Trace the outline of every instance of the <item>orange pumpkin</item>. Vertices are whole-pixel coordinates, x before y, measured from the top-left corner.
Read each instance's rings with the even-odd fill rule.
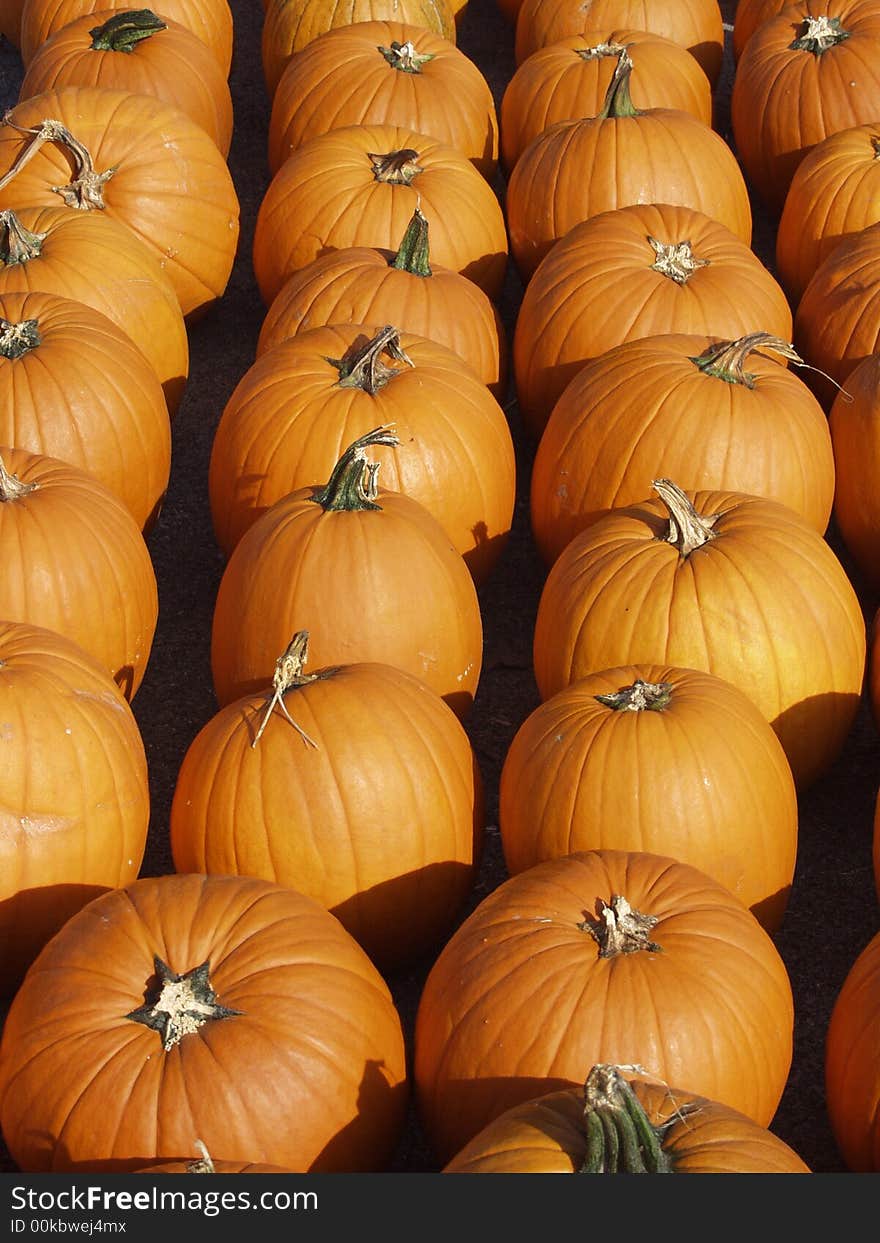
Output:
[[[471,709],[482,666],[482,625],[478,597],[469,570],[435,517],[423,505],[402,493],[377,487],[378,462],[367,460],[366,451],[376,445],[393,445],[398,440],[392,430],[379,428],[347,446],[324,487],[302,487],[276,502],[242,537],[227,563],[219,587],[213,615],[211,657],[215,693],[220,706],[265,687],[292,632],[308,629],[315,666],[371,660],[390,664],[423,679],[463,720]]]
[[[880,357],[872,353],[859,363],[847,377],[845,391],[838,394],[831,407],[829,423],[835,461],[836,477],[834,508],[836,526],[847,552],[852,559],[865,587],[873,594],[880,586],[880,423]]]
[[[431,29],[397,20],[373,21],[335,27],[311,41],[287,62],[272,99],[268,139],[269,170],[274,174],[286,158],[308,139],[329,130],[357,124],[393,124],[427,133],[466,154],[487,180],[493,178],[498,162],[499,133],[498,120],[491,88],[477,65],[447,38]]]
[[[569,541],[549,572],[539,600],[533,644],[536,681],[543,699],[589,673],[621,664],[664,663],[709,671],[733,683],[749,695],[779,736],[800,790],[805,788],[831,767],[841,750],[859,708],[866,653],[865,623],[858,597],[830,545],[794,511],[774,501],[742,493],[703,491],[690,496],[668,479],[653,482],[659,498],[609,512]]]
[[[3,764],[0,786],[3,814],[0,823],[0,852],[4,863],[0,887],[0,995],[14,992],[37,953],[73,914],[98,894],[135,880],[145,851],[150,809],[147,763],[143,741],[130,707],[108,673],[81,646],[57,632],[23,622],[3,621],[0,625],[0,708],[4,723]]]
[[[502,883],[487,896],[451,937],[429,971],[419,1001],[415,1024],[413,1069],[420,1120],[433,1151],[444,1164],[505,1110],[545,1094],[583,1084],[583,1067],[602,1062],[640,1064],[647,1074],[672,1084],[687,1078],[692,1090],[740,1111],[764,1127],[775,1113],[789,1073],[792,1054],[793,1000],[785,965],[770,936],[736,897],[701,871],[672,858],[644,852],[603,850],[582,852],[540,863]]]
[[[869,939],[849,968],[835,998],[827,1028],[825,1043],[824,1096],[828,1117],[837,1147],[848,1169],[854,1172],[874,1173],[880,1170],[880,1136],[878,1132],[877,1100],[880,1095],[880,1063],[875,1036],[880,1015],[880,932]]]
[[[755,29],[771,18],[775,16],[791,2],[791,0],[737,0],[733,17],[732,50],[735,64],[739,59],[746,42]]]
[[[590,849],[644,850],[675,857],[711,875],[739,898],[771,934],[778,930],[788,903],[797,853],[798,802],[790,767],[776,734],[744,691],[715,675],[673,666],[631,665],[589,673],[537,706],[520,726],[507,751],[500,778],[499,826],[507,871],[512,875],[547,859]]]

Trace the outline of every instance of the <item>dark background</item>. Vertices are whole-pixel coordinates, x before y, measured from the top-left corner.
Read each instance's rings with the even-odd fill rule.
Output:
[[[145,740],[151,780],[152,818],[142,876],[173,871],[168,841],[168,813],[179,766],[192,738],[215,711],[209,660],[211,617],[223,564],[211,530],[206,473],[214,430],[232,389],[253,361],[264,310],[253,277],[250,258],[255,216],[269,179],[266,158],[269,111],[260,62],[261,0],[230,0],[235,22],[235,50],[230,78],[236,123],[229,162],[241,205],[241,236],[237,258],[225,296],[206,318],[190,330],[191,364],[186,394],[174,422],[171,481],[163,511],[148,540],[159,583],[159,623],[146,676],[132,706]],[[823,1065],[825,1032],[833,1003],[853,960],[879,928],[871,858],[872,825],[877,784],[878,737],[865,700],[847,744],[831,774],[801,797],[798,860],[790,906],[775,940],[789,971],[795,998],[795,1053],[788,1085],[771,1129],[792,1146],[816,1173],[845,1170],[829,1130],[824,1103]],[[517,728],[539,701],[531,670],[531,638],[544,571],[530,537],[527,504],[532,447],[522,430],[512,388],[506,406],[517,448],[519,483],[513,535],[493,576],[480,593],[485,639],[483,673],[468,728],[486,784],[488,823],[483,864],[466,913],[505,877],[496,823],[498,778],[507,748]],[[514,68],[513,31],[492,0],[471,0],[456,42],[486,75],[498,104]],[[396,1172],[437,1170],[413,1112],[391,1168]],[[409,1039],[422,983],[431,962],[389,980]],[[16,101],[22,72],[17,50],[0,38],[0,100],[5,108]],[[724,72],[718,87],[716,128],[732,143],[727,121],[732,64],[729,29]],[[773,228],[755,201],[755,250],[772,270]],[[511,265],[501,312],[511,335],[522,289]],[[858,581],[832,529],[827,536],[859,589]],[[877,603],[860,590],[866,621]],[[0,1170],[16,1169],[0,1145]],[[734,4],[729,0],[721,6],[729,28]]]

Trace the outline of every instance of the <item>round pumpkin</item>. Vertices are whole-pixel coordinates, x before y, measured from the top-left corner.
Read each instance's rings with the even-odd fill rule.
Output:
[[[96,477],[81,468],[46,455],[15,448],[1,448],[0,453],[0,544],[5,571],[0,581],[0,618],[45,626],[79,643],[115,681],[127,699],[132,700],[143,678],[151,650],[158,616],[158,592],[155,572],[144,537],[127,508]]]
[[[175,292],[157,257],[121,222],[101,213],[79,213],[60,206],[0,210],[0,297],[19,292],[49,292],[78,301],[103,314],[123,330],[149,360],[162,386],[169,414],[174,416],[182,399],[189,371],[189,343],[185,321]]]
[[[450,348],[472,367],[500,402],[507,397],[509,355],[506,328],[497,307],[479,286],[458,272],[434,263],[430,253],[428,220],[417,206],[395,250],[364,246],[329,251],[290,276],[271,303],[261,325],[256,348],[257,355],[286,338],[314,327],[336,324],[394,323],[403,331],[425,337]]]
[[[513,371],[520,410],[528,431],[539,437],[561,392],[585,362],[624,342],[661,333],[699,333],[733,340],[758,329],[790,342],[793,318],[783,289],[749,246],[718,222],[693,208],[663,204],[638,204],[604,212],[572,228],[545,257],[524,291],[515,327],[512,352]]]
[[[348,445],[323,487],[301,487],[278,501],[242,536],[223,571],[212,622],[211,660],[215,694],[221,706],[255,691],[261,692],[272,676],[276,659],[295,631],[308,630],[315,667],[363,660],[388,663],[415,675],[444,698],[462,720],[470,713],[482,666],[482,623],[478,598],[471,574],[436,518],[421,503],[400,492],[378,487],[378,462],[367,459],[368,449],[398,441],[392,429],[378,428]]]
[[[170,840],[176,870],[259,876],[305,893],[330,910],[384,973],[412,965],[447,938],[473,883],[480,856],[484,819],[481,775],[468,736],[453,711],[419,679],[389,665],[362,662],[307,670],[308,632],[298,632],[278,660],[271,688],[262,695],[247,696],[224,707],[194,737],[179,768],[170,813]]]
[[[523,281],[528,283],[541,260],[574,226],[599,213],[633,204],[666,203],[690,207],[723,224],[747,246],[751,242],[752,220],[747,187],[734,153],[720,135],[689,113],[660,107],[638,110],[632,103],[628,82],[634,64],[626,48],[621,49],[601,110],[594,116],[558,122],[538,134],[520,155],[507,182],[506,207],[511,253]]]
[[[836,477],[834,512],[837,529],[847,552],[852,559],[863,586],[873,593],[880,587],[880,434],[880,356],[872,353],[860,362],[847,377],[845,391],[838,394],[831,407],[829,423],[835,460]]]
[[[641,1070],[599,1063],[590,1070],[583,1088],[564,1089],[513,1107],[487,1125],[451,1159],[442,1172],[448,1174],[533,1173],[553,1174],[668,1173],[760,1174],[809,1173],[809,1167],[787,1143],[740,1112],[689,1091],[630,1076]]]
[[[464,274],[496,301],[501,295],[507,267],[508,241],[503,211],[493,189],[462,152],[427,135],[399,126],[366,124],[344,127],[310,139],[288,157],[271,181],[260,203],[255,223],[252,256],[255,277],[264,303],[268,306],[291,275],[327,251],[362,245],[390,248],[397,245],[417,206],[430,223],[433,259],[439,264]]]
[[[519,727],[506,753],[500,777],[499,824],[506,868],[512,876],[544,860],[591,849],[643,850],[671,856],[701,869],[735,894],[771,934],[779,929],[788,903],[797,854],[798,802],[792,774],[780,742],[747,693],[716,675],[673,666],[632,665],[597,671],[577,680],[536,707]]]
[[[505,1110],[545,1094],[583,1084],[583,1067],[602,1062],[639,1064],[650,1075],[671,1084],[687,1078],[692,1090],[740,1111],[766,1127],[776,1111],[792,1064],[793,994],[782,958],[769,935],[737,897],[699,870],[670,857],[635,851],[600,850],[581,852],[540,863],[502,883],[479,904],[444,946],[428,974],[419,1001],[415,1024],[413,1070],[419,1116],[434,1154],[444,1164]]]
[[[770,499],[734,492],[702,491],[689,496],[670,479],[654,480],[657,499],[610,511],[572,539],[550,569],[539,600],[533,644],[536,681],[543,699],[591,672],[621,664],[666,663],[709,671],[733,683],[749,695],[778,734],[800,790],[806,788],[831,767],[843,746],[858,711],[866,657],[865,623],[858,597],[830,545],[793,510]]]
[[[792,0],[737,0],[733,16],[732,49],[734,64],[739,60],[746,42],[755,29],[771,18],[777,16]]]
[[[62,86],[22,100],[5,115],[0,131],[0,186],[5,207],[64,205],[78,212],[102,211],[126,224],[160,260],[177,295],[183,315],[191,321],[205,312],[224,293],[235,257],[239,230],[239,203],[230,171],[216,144],[202,128],[176,107],[146,95],[106,87]]]
[[[736,490],[769,497],[790,506],[822,535],[831,515],[835,484],[835,465],[827,417],[806,383],[784,361],[802,362],[787,342],[757,331],[732,342],[697,336],[660,334],[629,341],[589,361],[571,380],[556,403],[537,447],[531,476],[530,511],[533,536],[546,563],[551,564],[572,537],[609,509],[637,503],[651,495],[651,482],[657,474],[672,478],[688,489]]]
[[[400,1019],[386,984],[364,952],[326,909],[298,892],[254,878],[186,874],[142,878],[93,900],[64,925],[33,963],[7,1014],[0,1046],[0,1122],[8,1150],[21,1171],[123,1173],[190,1151],[197,1136],[217,1161],[265,1163],[300,1172],[377,1170],[386,1165],[403,1127],[407,1092],[404,1043]]]
[[[163,391],[153,367],[127,334],[103,314],[78,301],[50,293],[0,292],[0,442],[70,462],[95,475],[124,503],[141,529],[148,532],[157,518],[168,486],[171,461],[171,426]]]
[[[0,838],[3,867],[0,882],[0,994],[13,993],[38,952],[76,911],[104,891],[134,881],[143,860],[149,822],[150,799],[145,748],[131,708],[108,673],[79,645],[55,631],[24,622],[2,621],[0,625],[0,714],[4,723],[0,793],[3,809]]]
[[[336,27],[312,40],[287,62],[272,99],[268,138],[269,171],[274,174],[288,156],[310,138],[336,128],[365,123],[394,124],[424,132],[465,153],[484,176],[491,181],[497,167],[499,142],[498,118],[491,88],[477,65],[449,39],[431,29],[397,20],[374,21]]]
[[[24,74],[19,91],[19,101],[51,89],[74,85],[122,89],[155,97],[182,110],[211,136],[224,157],[229,153],[234,120],[230,87],[214,53],[188,28],[149,9],[110,9],[82,15],[55,32],[36,50]]]
[[[880,1016],[880,933],[876,933],[867,942],[850,966],[836,994],[827,1027],[825,1043],[824,1095],[828,1118],[837,1147],[848,1170],[859,1173],[874,1173],[880,1170],[880,1144],[877,1103],[880,1092],[880,1059],[877,1051],[876,1032]]]

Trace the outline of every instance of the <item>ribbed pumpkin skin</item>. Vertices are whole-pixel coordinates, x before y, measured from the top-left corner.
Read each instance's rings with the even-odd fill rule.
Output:
[[[51,35],[82,15],[114,10],[127,10],[134,6],[127,0],[23,0],[21,24],[21,52],[23,63],[26,69],[36,51]],[[230,74],[233,46],[233,19],[228,0],[162,0],[160,16],[180,23],[200,38],[212,51],[225,77]]]
[[[220,710],[193,739],[180,767],[170,813],[171,846],[176,870],[260,876],[298,890],[330,909],[384,973],[414,963],[449,934],[472,885],[483,833],[482,785],[469,739],[454,712],[420,680],[388,665],[363,663],[340,666],[284,694],[289,715],[317,746],[308,746],[277,708],[255,746],[250,745],[264,718],[271,693],[241,699]]]
[[[291,275],[269,306],[258,335],[257,355],[288,337],[318,326],[355,323],[396,324],[402,331],[426,337],[450,348],[472,367],[499,401],[506,399],[509,363],[509,349],[505,327],[497,307],[480,287],[466,277],[431,261],[431,275],[426,277],[392,267],[395,251],[362,245],[328,252]]]
[[[825,1102],[830,1124],[838,1148],[848,1169],[854,1172],[877,1172],[880,1168],[880,1134],[878,1130],[878,1102],[880,1098],[880,1060],[877,1055],[876,1031],[880,1016],[880,932],[871,938],[852,964],[837,994],[828,1025],[825,1044]]]
[[[83,213],[55,205],[48,207],[22,207],[14,213],[24,227],[36,233],[45,233],[40,254],[24,263],[0,264],[0,297],[16,292],[47,292],[77,300],[103,314],[124,330],[150,361],[161,383],[170,415],[175,414],[182,399],[189,371],[189,344],[185,321],[173,287],[155,255],[121,222],[99,212]]]
[[[644,30],[673,40],[694,55],[713,87],[719,79],[723,58],[724,36],[721,9],[716,0],[672,0],[660,6],[649,0],[594,0],[586,7],[578,0],[523,0],[517,16],[515,38],[515,56],[518,66],[534,51],[569,35],[582,33],[584,29],[596,29],[617,27]]]
[[[555,124],[537,136],[520,155],[507,183],[506,207],[511,253],[524,283],[530,280],[541,260],[574,226],[600,213],[636,204],[665,203],[690,207],[725,226],[748,247],[751,240],[752,221],[747,188],[734,153],[721,136],[688,113],[655,107],[633,117],[594,116]]]
[[[782,288],[749,247],[718,222],[693,209],[665,204],[642,204],[605,212],[575,227],[548,253],[524,291],[513,337],[512,360],[519,405],[529,431],[539,438],[556,401],[569,381],[585,362],[626,341],[662,333],[712,334],[732,339],[758,329],[791,341],[792,314]],[[689,240],[695,258],[707,260],[682,285],[653,268],[657,258],[648,236],[670,246]]]
[[[663,1127],[662,1152],[671,1160],[674,1174],[769,1174],[810,1173],[809,1167],[788,1144],[738,1111],[694,1093],[641,1080],[631,1080],[633,1090],[653,1126]],[[583,1118],[583,1089],[567,1089],[515,1106],[491,1122],[453,1157],[442,1172],[448,1174],[538,1173],[572,1174],[581,1172],[587,1149]]]
[[[299,1172],[382,1169],[400,1135],[406,1104],[405,1054],[400,1020],[385,982],[357,944],[321,906],[297,892],[253,878],[189,875],[143,878],[98,898],[67,923],[36,960],[10,1008],[0,1045],[0,1121],[10,1154],[23,1171],[127,1172],[173,1154],[190,1155],[195,1137],[202,1139],[214,1160],[272,1164]],[[209,981],[219,1003],[241,1014],[208,1021],[165,1051],[160,1032],[125,1016],[142,1006],[155,974],[154,955],[179,975],[209,963]]]
[[[395,21],[425,28],[454,43],[456,38],[455,7],[450,0],[268,0],[262,27],[261,52],[265,83],[269,99],[273,97],[284,69],[292,55],[329,30],[372,21]]]
[[[239,205],[231,174],[223,156],[206,132],[176,107],[134,92],[98,87],[63,86],[20,101],[8,114],[9,120],[0,129],[0,171],[5,175],[30,140],[12,126],[36,127],[46,118],[58,119],[90,151],[96,170],[118,169],[104,187],[105,213],[127,225],[160,260],[176,293],[184,316],[191,321],[209,308],[225,290],[235,256],[239,229]],[[51,187],[69,184],[71,173],[70,156],[55,143],[45,143],[2,191],[4,205],[15,209],[27,205],[57,206],[59,199]]]
[[[814,367],[830,376],[830,381],[815,371],[808,373],[808,382],[827,411],[831,408],[841,386],[845,387],[854,368],[877,351],[880,340],[880,226],[878,222],[839,242],[818,267],[809,281],[797,308],[794,323],[794,343],[799,352]]]
[[[231,89],[215,55],[194,32],[162,15],[167,27],[134,44],[129,52],[92,49],[92,31],[112,16],[112,8],[80,16],[54,34],[35,52],[22,79],[18,99],[22,100],[45,91],[71,85],[120,89],[153,96],[182,110],[211,136],[224,157],[229,153],[233,123]]]
[[[146,757],[141,736],[130,708],[109,675],[72,641],[42,626],[0,621],[0,713],[4,722],[0,831],[0,854],[3,860],[0,888],[0,995],[12,992],[43,945],[75,911],[101,892],[133,882],[141,865],[148,831],[150,803]]]
[[[838,394],[831,408],[829,422],[836,466],[834,510],[837,528],[847,550],[864,582],[873,593],[880,584],[880,431],[880,356],[871,354],[856,366],[846,379],[846,392]]]
[[[358,124],[395,124],[429,134],[466,154],[485,177],[492,179],[498,163],[499,124],[491,88],[476,64],[447,38],[433,30],[400,21],[367,21],[335,28],[317,37],[287,62],[272,100],[268,139],[269,170],[273,175],[286,157],[310,138],[333,129]],[[393,67],[382,53],[394,43],[411,43],[418,55],[433,57],[414,73]]]
[[[880,221],[880,210],[877,205],[880,194],[880,128],[876,123],[850,128],[828,136],[806,155],[794,173],[778,225],[776,241],[776,270],[795,307],[814,272],[840,241],[852,238],[863,229]]]
[[[428,974],[417,1010],[414,1043],[414,1077],[421,1124],[438,1159],[445,1164],[488,1123],[512,1106],[549,1092],[582,1085],[586,1068],[600,1062],[643,1065],[649,1074],[671,1084],[687,1077],[694,1091],[735,1108],[765,1127],[773,1117],[789,1074],[792,1052],[793,1001],[785,966],[770,937],[738,899],[699,870],[663,855],[610,850],[579,853],[541,863],[499,885],[449,939]],[[597,918],[597,900],[608,901],[621,894],[635,911],[658,918],[649,936],[664,952],[637,951],[604,958],[583,920]]]
[[[831,133],[874,121],[880,109],[880,12],[872,0],[798,0],[764,23],[749,40],[737,64],[731,94],[731,125],[739,159],[749,183],[772,212],[779,215],[795,170],[808,152]],[[789,46],[799,37],[805,17],[837,17],[850,36],[819,54]]]
[[[129,701],[133,698],[144,676],[157,623],[158,597],[155,573],[143,535],[123,503],[88,472],[57,459],[15,448],[1,450],[5,469],[22,483],[36,483],[40,486],[20,498],[0,503],[0,548],[6,572],[0,579],[0,618],[45,626],[77,642],[110,674]]]
[[[687,111],[709,126],[712,122],[712,91],[708,80],[691,54],[670,39],[638,29],[612,29],[608,31],[592,28],[581,33],[569,35],[532,53],[516,70],[505,87],[500,106],[502,164],[509,173],[521,153],[538,134],[556,122],[594,116],[601,110],[617,58],[611,53],[584,56],[584,52],[609,44],[626,46],[636,67],[631,80],[632,103],[639,109],[661,107]]]
[[[297,630],[309,630],[312,667],[359,661],[386,662],[422,678],[463,719],[470,712],[482,665],[482,624],[477,594],[469,570],[436,519],[421,504],[404,494],[380,488],[376,501],[380,510],[326,512],[311,499],[314,489],[307,486],[276,502],[240,539],[221,578],[213,616],[211,654],[214,687],[219,705],[264,689],[271,680],[277,659]]]
[[[507,870],[512,876],[541,861],[582,850],[605,849],[641,850],[672,856],[711,875],[741,900],[770,933],[779,929],[788,901],[796,859],[798,823],[797,795],[788,762],[774,732],[744,691],[711,674],[666,665],[631,665],[596,672],[568,686],[534,709],[517,731],[506,754],[500,780],[499,825]],[[667,706],[642,710],[616,710],[595,698],[632,686],[638,680],[670,686]]]
[[[746,42],[755,29],[766,21],[776,16],[786,7],[790,0],[737,0],[733,21],[732,48],[735,63],[739,60]]]
[[[804,381],[760,345],[745,358],[744,371],[753,378],[753,387],[703,372],[694,362],[716,339],[705,336],[661,334],[624,343],[585,364],[558,399],[536,450],[531,477],[530,515],[534,538],[546,563],[551,564],[571,538],[610,508],[636,504],[652,495],[652,479],[667,476],[686,489],[736,490],[775,499],[797,511],[819,534],[824,534],[830,517],[835,487],[834,459],[826,414]]]
[[[666,542],[668,511],[659,499],[610,512],[572,539],[549,571],[539,602],[533,644],[536,680],[543,699],[589,673],[619,664],[660,662],[709,671],[733,683],[750,696],[778,734],[800,790],[807,787],[832,765],[843,745],[858,710],[865,664],[866,640],[864,618],[855,592],[831,547],[788,506],[742,493],[717,491],[688,494],[699,515],[719,514],[713,529],[716,537],[682,560],[676,546]]]
[[[516,489],[516,462],[511,432],[502,408],[476,374],[453,352],[429,339],[402,333],[398,341],[414,366],[379,359],[395,373],[374,395],[360,386],[339,387],[340,369],[329,362],[374,339],[380,328],[356,323],[310,329],[261,353],[230,395],[214,434],[207,483],[217,543],[228,557],[246,530],[276,502],[294,490],[326,481],[346,446],[375,427],[393,424],[401,444],[376,448],[384,487],[405,493],[425,506],[442,526],[479,586],[488,578],[503,551],[511,529]]]
[[[269,183],[257,213],[253,244],[253,269],[263,301],[268,307],[288,277],[328,250],[361,245],[396,248],[417,205],[429,221],[432,261],[466,275],[495,301],[501,296],[507,265],[508,241],[503,211],[493,189],[461,152],[422,133],[395,126],[349,126],[312,138],[289,157]],[[407,149],[417,151],[420,171],[409,185],[376,181],[368,153],[384,155]]]
[[[171,460],[171,427],[164,395],[154,368],[126,333],[103,314],[75,300],[53,294],[0,292],[0,318],[16,325],[35,319],[41,343],[16,359],[0,355],[0,442],[67,461],[94,474],[124,503],[141,529],[152,527],[168,486]]]

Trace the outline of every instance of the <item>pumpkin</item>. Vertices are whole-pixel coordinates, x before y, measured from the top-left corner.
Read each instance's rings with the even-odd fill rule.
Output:
[[[119,499],[88,471],[54,458],[14,447],[0,449],[0,538],[5,572],[0,581],[0,618],[44,626],[78,642],[115,681],[129,701],[134,697],[146,670],[157,622],[158,598],[156,578],[147,545],[137,523]]]
[[[333,324],[394,323],[403,331],[431,339],[454,350],[480,377],[499,402],[507,395],[509,352],[506,330],[498,309],[481,288],[462,274],[434,263],[430,252],[428,220],[417,205],[396,249],[362,246],[337,249],[318,257],[289,277],[269,306],[259,331],[256,349],[257,355],[284,339],[314,327]]]
[[[792,1057],[793,1000],[786,968],[770,937],[747,908],[722,885],[698,869],[669,857],[640,851],[598,850],[580,852],[540,863],[502,883],[481,902],[447,942],[428,973],[419,1001],[414,1030],[413,1074],[419,1118],[432,1150],[444,1165],[502,1112],[523,1102],[583,1083],[583,1067],[600,1062],[640,1064],[647,1074],[672,1084],[686,1077],[692,1090],[734,1108],[764,1127],[773,1118],[788,1076]]]
[[[465,153],[480,172],[491,181],[498,163],[499,126],[492,90],[477,65],[450,40],[428,28],[397,21],[366,21],[334,28],[314,39],[288,60],[272,99],[268,138],[269,171],[274,174],[289,155],[310,138],[336,128],[365,123],[394,124],[422,131]]]
[[[577,680],[536,707],[519,727],[506,753],[500,777],[499,824],[506,867],[511,876],[547,859],[590,849],[644,850],[677,858],[713,876],[742,901],[769,932],[777,932],[788,904],[797,852],[798,801],[792,774],[778,738],[746,692],[715,675],[673,666],[633,665],[597,671]]]
[[[186,326],[177,296],[159,261],[125,225],[102,213],[75,213],[62,206],[0,211],[0,296],[36,291],[55,294],[78,301],[104,315],[124,331],[150,362],[161,384],[170,416],[176,413],[184,392],[189,370],[189,345]]]
[[[847,1168],[854,1172],[876,1172],[880,1167],[880,1139],[878,1135],[877,1099],[880,1094],[880,1062],[877,1055],[876,1031],[880,1012],[880,932],[871,937],[850,965],[836,993],[826,1030],[824,1074],[824,1096],[828,1119],[839,1152]]]
[[[630,84],[633,104],[637,109],[664,108],[687,111],[708,125],[712,125],[712,89],[693,56],[673,40],[640,29],[589,30],[564,37],[532,54],[518,66],[504,88],[500,108],[502,164],[509,174],[522,152],[536,136],[556,122],[594,116],[601,110],[621,48],[627,49],[638,70]]]
[[[396,247],[417,206],[430,223],[434,262],[464,274],[496,301],[501,295],[507,267],[508,241],[503,211],[493,189],[462,152],[427,135],[399,126],[368,124],[344,127],[310,139],[288,157],[270,182],[260,203],[255,222],[252,253],[254,273],[263,301],[268,306],[291,275],[327,251],[359,245]]]
[[[127,225],[160,260],[178,297],[183,314],[192,323],[224,293],[235,256],[239,229],[239,205],[231,174],[223,156],[207,133],[178,108],[148,96],[106,87],[62,86],[21,101],[5,115],[0,131],[0,186],[5,207],[64,205],[75,211],[103,211]]]
[[[737,0],[733,16],[732,51],[735,65],[739,59],[746,42],[755,29],[771,18],[777,16],[792,0]]]
[[[724,34],[721,10],[717,0],[670,0],[659,6],[648,0],[593,0],[586,8],[580,0],[522,0],[517,17],[515,35],[515,58],[518,65],[539,48],[548,46],[567,36],[581,33],[585,30],[616,26],[622,28],[639,29],[668,38],[685,48],[695,57],[713,87],[717,84],[723,63]]]
[[[634,64],[626,48],[622,48],[601,109],[595,116],[558,122],[537,135],[518,158],[507,183],[506,207],[511,253],[524,283],[529,281],[539,263],[556,243],[577,224],[604,211],[635,204],[656,202],[689,206],[720,222],[747,245],[751,242],[752,219],[747,188],[734,153],[720,135],[688,113],[664,108],[635,109],[630,96],[629,79]]]
[[[736,1110],[683,1089],[625,1076],[641,1073],[640,1069],[599,1063],[590,1070],[583,1088],[564,1089],[511,1108],[486,1126],[450,1160],[442,1172],[448,1174],[535,1173],[605,1174],[664,1173],[761,1174],[810,1173],[809,1167],[789,1145]]]
[[[178,773],[170,813],[171,846],[176,870],[259,876],[297,889],[329,909],[384,973],[417,963],[449,934],[474,881],[484,831],[482,781],[468,736],[452,709],[419,679],[389,665],[361,662],[307,671],[308,632],[298,632],[278,659],[270,690],[229,703],[204,725],[189,746]]]
[[[120,9],[79,16],[54,34],[34,52],[19,88],[19,100],[50,90],[70,85],[115,88],[153,96],[180,109],[211,135],[224,157],[230,149],[233,121],[230,87],[214,53],[191,30],[167,18],[160,18],[150,9]]]
[[[591,360],[575,375],[557,401],[537,448],[531,476],[530,514],[533,535],[546,564],[550,564],[573,536],[611,508],[637,503],[649,495],[655,474],[673,477],[687,489],[735,490],[773,498],[797,511],[819,534],[825,533],[831,513],[835,484],[835,465],[827,417],[806,383],[783,361],[803,362],[785,341],[757,331],[730,342],[702,336],[661,334],[626,342]]]
[[[730,100],[730,119],[737,155],[750,185],[775,216],[779,215],[796,168],[808,152],[831,133],[874,121],[880,108],[880,71],[873,68],[880,50],[880,12],[873,0],[797,0],[755,30],[737,62]]]
[[[543,699],[591,672],[621,664],[666,663],[713,672],[748,693],[778,735],[800,789],[805,789],[830,768],[842,749],[859,707],[866,652],[865,624],[858,598],[831,546],[792,509],[769,499],[736,492],[702,491],[689,495],[669,479],[654,480],[657,499],[610,511],[572,539],[550,569],[539,600],[533,642],[536,681]]]
[[[693,208],[666,204],[637,204],[604,212],[572,228],[550,251],[525,288],[515,326],[512,351],[513,370],[520,411],[528,431],[538,439],[556,402],[569,381],[587,361],[626,341],[662,333],[696,333],[734,339],[759,329],[790,342],[793,317],[782,288],[749,246],[723,225]]]
[[[271,102],[283,72],[292,56],[327,31],[373,21],[394,21],[425,28],[454,43],[456,37],[455,6],[451,0],[331,0],[269,0],[263,19],[261,42],[262,63],[266,89]]]
[[[168,484],[171,460],[171,427],[163,391],[153,367],[127,334],[105,315],[82,303],[52,293],[0,293],[0,443],[62,459],[94,474],[123,502],[141,529],[150,530],[158,515]]]
[[[871,713],[875,728],[880,729],[880,606],[875,606],[874,610],[871,615],[869,630],[869,638],[868,661],[866,681],[866,690]],[[878,897],[880,897],[880,886],[878,886]]]
[[[36,51],[56,32],[72,21],[85,14],[92,15],[118,9],[125,10],[131,8],[130,0],[24,0],[22,7],[21,28],[21,57],[26,69]],[[233,19],[228,0],[162,0],[160,14],[163,19],[175,21],[199,37],[212,51],[225,77],[230,73],[233,48]]]
[[[192,1152],[193,1136],[200,1137],[216,1161],[265,1163],[300,1172],[380,1170],[389,1159],[404,1122],[407,1090],[404,1043],[400,1020],[384,980],[354,940],[324,908],[300,893],[256,878],[187,874],[146,877],[96,898],[64,924],[33,963],[8,1011],[0,1044],[0,1122],[8,1150],[21,1171],[121,1173]]]
[[[847,378],[845,391],[838,394],[831,407],[829,423],[836,468],[834,511],[837,530],[864,586],[872,593],[880,586],[880,506],[877,501],[880,478],[880,398],[877,393],[880,382],[880,356],[872,354],[861,360]]]
[[[146,755],[138,727],[130,707],[109,675],[78,644],[54,631],[24,622],[4,621],[0,623],[0,713],[4,722],[0,835],[0,854],[3,860],[0,887],[0,995],[14,992],[37,953],[74,913],[99,893],[134,881],[142,863],[148,831],[150,804]]]
[[[208,476],[209,495],[216,538],[227,557],[247,530],[276,502],[295,489],[324,482],[347,444],[379,425],[394,424],[400,444],[379,450],[384,485],[416,499],[437,518],[479,586],[489,577],[504,549],[512,524],[516,486],[514,443],[504,412],[481,380],[450,349],[426,338],[401,333],[392,326],[377,329],[355,323],[303,331],[262,353],[243,376],[227,402],[213,437]]]
[[[315,667],[362,660],[388,663],[420,677],[464,720],[471,708],[482,665],[482,624],[477,594],[470,572],[436,518],[421,503],[399,492],[378,487],[378,462],[367,459],[367,451],[377,445],[395,445],[398,439],[392,429],[376,428],[347,446],[324,486],[300,488],[279,500],[242,536],[223,571],[212,617],[211,662],[215,693],[220,706],[264,688],[272,676],[277,657],[296,630],[308,630]]]

